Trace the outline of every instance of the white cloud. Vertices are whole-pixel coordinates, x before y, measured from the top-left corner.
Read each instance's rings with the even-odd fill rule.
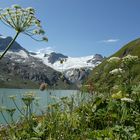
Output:
[[[43,54],[47,53],[48,54],[55,51],[53,49],[52,47],[44,47],[46,48],[42,48],[37,51],[37,53],[45,53]]]
[[[106,39],[108,40],[103,40],[100,42],[107,43],[114,43],[119,41],[119,39]]]

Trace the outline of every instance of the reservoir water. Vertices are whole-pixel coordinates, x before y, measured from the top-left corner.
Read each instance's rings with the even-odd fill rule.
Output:
[[[54,102],[54,98],[51,97],[54,97],[59,98],[67,96],[68,97],[69,97],[78,93],[80,91],[72,90],[48,90],[42,91],[35,89],[0,89],[0,107],[12,108],[16,108],[14,104],[10,98],[8,97],[13,95],[17,97],[16,98],[15,101],[18,106],[18,107],[22,109],[25,105],[21,99],[23,96],[24,95],[28,93],[33,93],[35,96],[37,100],[34,102],[36,102],[40,105],[38,106],[37,106],[33,104],[33,112],[37,113],[35,114],[41,114],[44,110],[45,112],[46,107],[50,104]],[[14,114],[14,119],[16,122],[19,118],[20,114],[17,109],[16,112]],[[8,122],[10,122],[10,118],[7,112],[5,110],[3,113]],[[0,114],[0,124],[6,124],[2,116],[2,114]]]

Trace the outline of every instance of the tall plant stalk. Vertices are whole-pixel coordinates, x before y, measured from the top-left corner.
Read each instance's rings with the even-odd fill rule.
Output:
[[[5,116],[1,110],[1,114],[3,118],[7,125],[11,128],[11,126],[5,117]]]
[[[19,33],[23,33],[23,34],[27,35],[33,39],[37,41],[48,41],[48,38],[43,35],[45,35],[45,31],[42,28],[41,23],[40,25],[40,21],[35,15],[35,11],[32,7],[24,8],[20,7],[22,6],[16,5],[12,5],[10,8],[0,9],[0,21],[5,25],[9,27],[14,29],[16,32],[16,34],[14,38],[9,44],[4,51],[0,57],[0,61],[3,58],[6,53],[10,48],[15,41],[19,34]],[[38,36],[42,36],[41,39],[39,39],[40,37]]]
[[[13,44],[18,36],[20,32],[16,32],[16,34],[13,40],[11,41],[2,54],[1,56],[0,54],[0,60],[3,58],[6,53],[10,48]]]

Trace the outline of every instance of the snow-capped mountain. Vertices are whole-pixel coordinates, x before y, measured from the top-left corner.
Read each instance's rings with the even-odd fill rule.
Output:
[[[32,55],[34,57],[38,58],[46,65],[60,72],[62,72],[65,77],[72,83],[78,84],[77,85],[77,86],[81,85],[82,81],[87,77],[92,69],[96,66],[101,63],[103,59],[102,55],[98,54],[82,57],[71,57],[61,54],[62,53],[51,52],[47,53],[42,51],[41,52],[33,53],[29,54]]]
[[[3,73],[7,72],[7,74],[3,77],[8,77],[6,75],[10,74],[11,75],[17,75],[23,79],[27,79],[32,81],[43,82],[43,81],[48,83],[52,85],[59,82],[60,84],[59,79],[61,79],[63,84],[64,80],[65,81],[73,83],[76,83],[77,85],[81,84],[82,80],[87,77],[91,70],[100,63],[102,62],[103,58],[100,54],[98,54],[82,57],[71,57],[58,53],[51,51],[46,52],[46,50],[41,49],[41,51],[37,52],[30,52],[25,49],[16,42],[15,41],[13,45],[10,49],[0,63],[1,67],[0,71]],[[1,54],[12,39],[11,37],[4,37],[0,36],[0,54]],[[2,74],[0,74],[0,80],[4,78],[1,78]],[[60,78],[63,73],[63,79]],[[4,68],[7,71],[3,71]]]
[[[70,83],[65,77],[61,78],[62,76],[63,75],[59,72],[44,64],[41,59],[31,56],[29,52],[22,47],[16,42],[14,44],[6,54],[0,61],[0,87],[5,87],[24,88],[30,88],[39,87],[40,84],[44,82],[48,84],[49,86],[58,87],[64,88],[63,84],[65,83],[65,86],[69,86],[69,82]],[[1,43],[0,50],[0,54],[3,52],[6,46],[5,44],[9,44],[6,41],[10,42],[13,39],[8,37],[9,38],[0,38],[0,45]]]
[[[37,58],[39,58],[45,65],[49,66],[54,69],[61,72],[71,69],[87,68],[93,68],[101,62],[103,58],[100,54],[98,54],[82,57],[71,57],[64,55],[60,53],[58,53],[51,51],[45,52],[47,51],[42,49],[38,52],[30,52],[30,53],[25,49],[18,43],[15,41],[10,49],[7,54],[11,55],[13,58],[18,55],[21,59],[26,58],[26,59],[30,56]],[[10,42],[13,39],[10,37],[5,37],[1,35],[0,36],[0,52],[4,50]],[[15,53],[14,54],[14,55],[11,54]],[[20,61],[19,59],[18,61]]]
[[[58,71],[62,72],[72,69],[88,68],[92,69],[93,68],[100,63],[103,59],[103,57],[99,54],[92,55],[83,57],[71,57],[58,53],[54,52],[48,53],[37,52],[39,53],[31,54],[33,57],[40,58],[43,62],[45,64],[49,66]]]

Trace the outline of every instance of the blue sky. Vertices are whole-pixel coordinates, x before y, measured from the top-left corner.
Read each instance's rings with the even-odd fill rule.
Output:
[[[0,2],[0,7],[2,8],[9,7],[13,4],[18,4],[24,7],[32,7],[36,9],[36,13],[37,17],[41,20],[43,27],[48,37],[49,41],[48,43],[44,42],[37,42],[28,37],[24,35],[20,35],[17,40],[23,47],[29,50],[33,51],[37,51],[43,48],[52,49],[55,51],[71,56],[82,56],[91,55],[97,53],[99,53],[105,56],[109,56],[110,55],[121,48],[125,44],[135,39],[140,37],[140,19],[139,15],[140,11],[140,0],[5,0]],[[0,34],[7,36],[14,36],[15,32],[11,29],[7,27],[0,22]]]

